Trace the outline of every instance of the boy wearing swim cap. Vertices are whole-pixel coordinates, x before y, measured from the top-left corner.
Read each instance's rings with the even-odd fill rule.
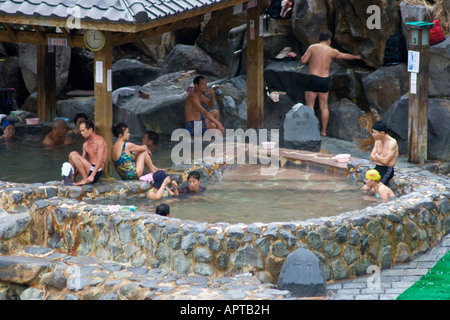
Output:
[[[372,188],[375,190],[375,194],[377,198],[384,202],[395,196],[394,192],[388,187],[381,182],[380,181],[381,177],[378,171],[374,169],[373,169],[366,171],[365,179],[365,185],[370,188]]]

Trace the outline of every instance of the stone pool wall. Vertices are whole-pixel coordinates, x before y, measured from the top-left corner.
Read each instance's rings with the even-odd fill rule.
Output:
[[[182,274],[217,276],[251,272],[264,282],[276,282],[282,265],[288,254],[300,247],[307,248],[316,254],[324,265],[327,280],[339,280],[366,274],[369,267],[375,265],[383,269],[389,268],[394,264],[407,262],[417,255],[425,252],[450,231],[450,185],[447,177],[435,175],[425,170],[397,170],[394,180],[397,192],[403,195],[390,202],[361,210],[347,212],[331,217],[301,221],[245,224],[212,224],[161,217],[150,212],[130,211],[110,212],[107,205],[93,205],[79,200],[85,198],[113,198],[143,196],[150,186],[144,181],[107,181],[82,187],[66,186],[57,181],[44,184],[17,184],[0,181],[0,220],[0,255],[11,255],[30,245],[45,246],[72,255],[97,257],[106,260],[129,263],[135,267],[149,267],[175,271]],[[347,174],[349,178],[358,179],[359,172],[364,172],[364,165],[328,169],[323,164],[319,170],[330,170],[337,174]],[[317,163],[312,166],[297,159],[283,158],[282,165],[296,165],[308,170],[318,170]],[[207,166],[201,169],[211,177],[221,174],[217,167]]]

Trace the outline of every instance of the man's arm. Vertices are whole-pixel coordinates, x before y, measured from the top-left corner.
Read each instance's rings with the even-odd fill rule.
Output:
[[[332,57],[336,59],[351,60],[359,60],[361,59],[361,55],[355,55],[344,53],[341,52],[335,49],[334,50],[334,57]]]
[[[300,61],[302,64],[306,64],[308,63],[311,56],[311,51],[309,47],[308,47],[307,51],[305,53],[301,58]]]
[[[385,165],[390,162],[395,155],[396,151],[396,145],[392,143],[388,143],[387,153],[383,154],[379,153],[377,148],[374,148],[374,149],[371,154],[371,160],[380,164],[381,165]]]
[[[200,101],[196,100],[193,100],[192,103],[193,107],[197,110],[204,116],[212,122],[216,124],[220,132],[224,133],[224,131],[225,131],[221,123],[214,118],[201,104]]]
[[[211,96],[211,97],[212,98],[208,99],[203,95],[201,95],[201,102],[205,104],[210,108],[214,108],[215,104],[215,94],[214,89],[210,88],[209,87],[208,92]]]

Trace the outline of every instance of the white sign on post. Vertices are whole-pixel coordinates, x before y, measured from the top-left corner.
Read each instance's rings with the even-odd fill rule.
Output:
[[[103,61],[96,61],[95,74],[96,83],[103,83]]]
[[[420,53],[417,51],[408,50],[408,69],[406,69],[410,72],[418,73],[419,71]]]
[[[410,93],[413,94],[417,94],[417,73],[413,72],[410,75]]]

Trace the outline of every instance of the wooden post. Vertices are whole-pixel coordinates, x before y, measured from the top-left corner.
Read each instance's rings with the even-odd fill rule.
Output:
[[[108,157],[105,165],[104,172],[105,176],[109,178],[112,176],[112,170],[111,151],[113,138],[112,129],[113,114],[112,91],[112,32],[104,32],[105,36],[105,45],[101,50],[94,52],[94,99],[95,97],[94,112],[96,133],[105,138],[108,150]]]
[[[264,86],[263,63],[264,59],[263,50],[263,32],[262,28],[263,24],[262,19],[263,18],[264,6],[263,0],[253,0],[247,3],[247,127],[249,128],[258,129],[263,127],[264,123]]]
[[[42,121],[47,122],[52,121],[56,115],[56,61],[54,49],[51,53],[47,45],[37,45],[37,117]]]
[[[410,88],[409,101],[408,124],[408,161],[417,164],[424,164],[427,160],[428,117],[428,100],[429,78],[429,30],[434,24],[420,21],[420,22],[407,23],[409,32],[408,70],[410,74]]]

